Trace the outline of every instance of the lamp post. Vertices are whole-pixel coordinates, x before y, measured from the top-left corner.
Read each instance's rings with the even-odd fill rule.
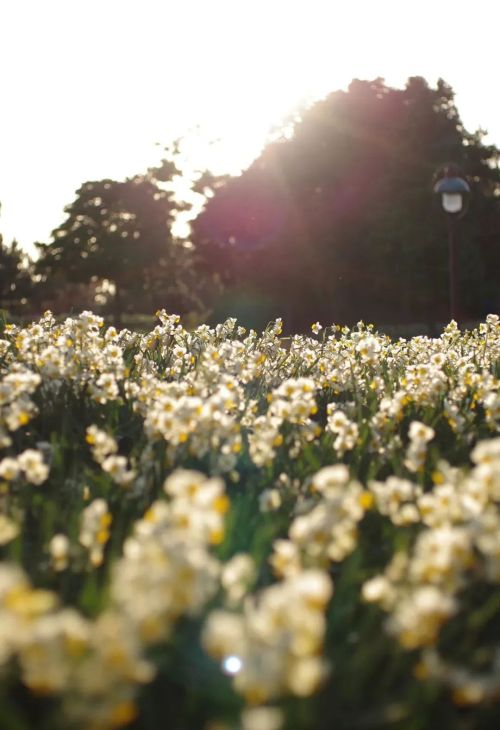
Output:
[[[434,185],[434,193],[440,196],[442,207],[446,214],[448,231],[448,257],[449,279],[449,303],[450,319],[459,322],[458,266],[458,259],[455,235],[455,224],[467,211],[470,188],[469,184],[460,176],[458,168],[454,165],[448,165],[439,173],[440,177]]]

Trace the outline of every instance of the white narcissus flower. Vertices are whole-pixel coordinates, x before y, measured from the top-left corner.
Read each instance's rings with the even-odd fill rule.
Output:
[[[33,449],[28,449],[21,454],[20,454],[17,460],[20,468],[24,473],[27,481],[33,484],[38,485],[42,484],[48,478],[49,472],[49,467],[43,462],[43,458],[41,453]]]
[[[412,421],[410,425],[408,434],[411,441],[416,442],[426,443],[433,439],[435,435],[435,431],[430,427],[418,421]]]
[[[8,481],[12,481],[18,477],[20,470],[20,466],[17,460],[9,457],[5,457],[0,463],[0,477]]]

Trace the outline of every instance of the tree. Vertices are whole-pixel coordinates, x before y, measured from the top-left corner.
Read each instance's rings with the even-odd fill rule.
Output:
[[[103,281],[107,286],[107,295],[111,294],[115,323],[120,324],[124,311],[149,313],[165,306],[179,313],[204,310],[207,290],[214,289],[210,277],[200,277],[196,254],[189,242],[175,237],[172,227],[178,215],[192,210],[194,203],[183,200],[177,193],[177,183],[188,176],[177,165],[183,154],[181,140],[163,149],[167,156],[144,174],[136,175],[124,181],[108,179],[86,182],[76,192],[76,199],[65,208],[66,220],[52,232],[53,241],[48,244],[36,243],[40,255],[36,269],[42,280],[39,289],[49,292],[72,283],[89,284],[95,289]],[[195,198],[203,199],[221,186],[226,178],[194,170],[188,181]]]
[[[191,266],[192,253],[175,240],[171,230],[175,215],[187,206],[175,198],[172,182],[180,173],[173,159],[165,159],[159,166],[123,181],[108,179],[86,182],[77,190],[75,200],[65,208],[66,220],[52,232],[53,242],[46,244],[36,244],[40,253],[37,270],[49,284],[58,277],[70,282],[108,281],[112,285],[107,289],[114,292],[113,303],[115,320],[119,325],[124,309],[137,310],[170,305],[173,300],[176,305],[186,306],[185,298],[190,294],[188,285],[181,286]]]
[[[25,252],[22,250],[16,240],[13,240],[10,245],[4,244],[2,235],[0,233],[0,305],[10,311],[18,312],[24,309],[32,290],[33,285],[29,268],[29,259]]]
[[[486,270],[480,254],[482,242],[490,251],[498,247],[500,174],[496,166],[500,156],[496,147],[483,145],[483,132],[471,134],[464,129],[457,110],[452,89],[441,79],[434,90],[420,77],[410,78],[404,89],[391,89],[380,79],[352,82],[347,92],[337,91],[308,109],[294,127],[293,136],[270,143],[249,169],[216,192],[194,225],[194,241],[208,271],[216,269],[238,296],[245,290],[258,301],[268,297],[270,316],[286,315],[292,328],[306,327],[313,321],[356,321],[361,318],[384,322],[445,320],[447,316],[447,244],[444,216],[432,202],[432,179],[437,168],[450,160],[458,164],[469,178],[473,191],[470,213],[462,222],[462,291],[469,315],[482,314],[482,294],[494,273]]]
[[[114,287],[114,307],[115,319],[119,324],[124,307],[124,297],[145,289],[154,266],[162,266],[171,242],[169,231],[172,213],[168,193],[159,189],[155,183],[143,176],[136,176],[123,182],[119,182],[109,179],[85,182],[77,192],[75,201],[65,209],[67,220],[53,232],[53,242],[49,244],[37,244],[41,254],[38,266],[39,271],[46,276],[52,276],[62,271],[69,282],[88,282],[94,277],[111,281]]]

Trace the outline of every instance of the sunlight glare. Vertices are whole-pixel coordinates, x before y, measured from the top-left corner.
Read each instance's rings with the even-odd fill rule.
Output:
[[[73,0],[16,0],[0,10],[0,65],[5,71],[0,92],[4,110],[0,140],[0,200],[3,206],[0,227],[6,239],[17,236],[25,247],[35,240],[48,240],[51,230],[63,221],[63,210],[83,182],[107,177],[118,179],[140,173],[159,159],[155,142],[165,145],[198,129],[199,144],[192,144],[190,166],[234,175],[249,165],[262,149],[270,133],[310,104],[338,88],[346,88],[352,78],[384,77],[389,84],[401,85],[409,75],[424,75],[433,84],[440,75],[453,85],[470,86],[477,99],[477,83],[470,71],[470,54],[441,54],[443,30],[453,35],[455,47],[468,47],[470,30],[458,11],[451,22],[446,8],[424,0],[408,14],[405,4],[389,0],[353,0],[349,4],[323,0],[184,0],[180,3],[163,0],[143,0],[139,6],[132,0]],[[482,88],[488,88],[487,73],[494,74],[496,63],[494,44],[481,49]],[[482,95],[474,109],[474,124],[479,124],[479,104],[495,104],[494,95]]]

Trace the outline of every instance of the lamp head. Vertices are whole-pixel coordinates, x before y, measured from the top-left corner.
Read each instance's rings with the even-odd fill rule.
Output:
[[[449,165],[444,170],[444,175],[435,184],[433,189],[435,193],[441,196],[441,202],[444,210],[449,214],[456,215],[465,213],[469,194],[470,194],[470,187],[466,180],[459,175],[458,168],[454,165]]]

